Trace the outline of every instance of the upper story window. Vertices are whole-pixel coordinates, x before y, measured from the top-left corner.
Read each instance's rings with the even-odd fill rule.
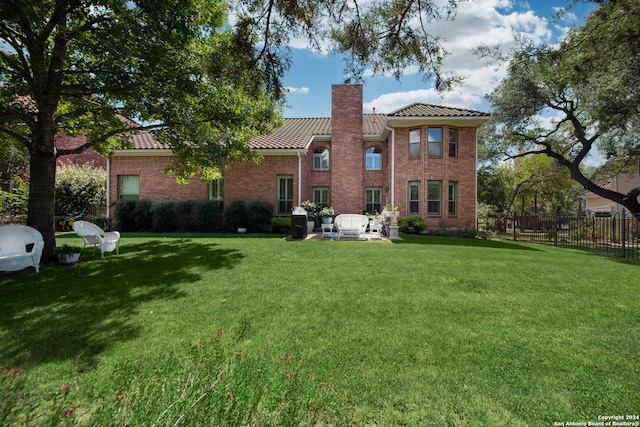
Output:
[[[380,148],[371,147],[366,150],[366,170],[381,170],[381,166],[382,152]]]
[[[414,129],[409,131],[409,153],[410,157],[420,157],[420,129]]]
[[[140,195],[139,188],[139,183],[140,183],[138,175],[118,175],[118,199],[139,199]]]
[[[457,157],[458,155],[458,130],[456,129],[451,129],[450,127],[449,132],[449,156],[452,157]]]
[[[329,170],[329,150],[326,148],[320,147],[322,148],[316,148],[313,153],[313,170]]]
[[[442,128],[428,128],[428,155],[431,157],[442,157]]]

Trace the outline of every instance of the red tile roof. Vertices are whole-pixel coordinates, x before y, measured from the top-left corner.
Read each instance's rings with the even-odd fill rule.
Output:
[[[490,117],[489,113],[482,112],[474,110],[465,109],[427,104],[419,103],[415,103],[388,114],[391,117]]]
[[[331,118],[285,118],[282,125],[269,134],[259,136],[251,141],[252,148],[258,150],[305,150],[313,138],[318,136],[331,137]],[[363,114],[363,136],[371,138],[383,138],[387,117],[394,118],[403,117],[421,118],[425,117],[472,118],[477,118],[483,121],[491,114],[478,111],[416,103],[393,112],[388,115],[380,114]],[[159,143],[150,132],[140,132],[132,138],[134,150],[169,149],[168,145]]]

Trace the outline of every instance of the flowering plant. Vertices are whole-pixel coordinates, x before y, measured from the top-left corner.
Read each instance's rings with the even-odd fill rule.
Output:
[[[311,221],[315,220],[315,219],[318,215],[318,205],[313,202],[309,200],[307,200],[302,202],[301,207],[304,208],[307,213],[308,220]]]
[[[319,213],[319,214],[322,218],[326,218],[333,217],[335,213],[333,208],[331,207],[324,207]]]

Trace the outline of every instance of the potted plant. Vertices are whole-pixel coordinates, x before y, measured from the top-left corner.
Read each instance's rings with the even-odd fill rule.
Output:
[[[307,233],[311,233],[315,227],[315,221],[318,215],[318,205],[313,202],[309,200],[305,200],[307,201],[302,202],[301,207],[304,208],[307,213]]]
[[[323,219],[323,223],[330,223],[332,222],[332,218],[335,214],[334,209],[331,207],[325,207],[319,212],[319,216]]]
[[[54,252],[58,259],[60,263],[65,264],[72,264],[78,262],[81,252],[81,248],[76,247],[65,244],[60,247],[56,248],[55,252]]]

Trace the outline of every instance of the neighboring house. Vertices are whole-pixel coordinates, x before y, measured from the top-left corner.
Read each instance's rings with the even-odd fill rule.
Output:
[[[589,213],[606,214],[619,211],[626,208],[622,205],[588,191],[586,191],[582,196],[586,202],[586,212]],[[637,171],[632,173],[621,173],[616,175],[608,182],[601,185],[601,187],[615,191],[626,195],[631,190],[640,186],[640,172]]]
[[[160,144],[148,133],[135,135],[132,149],[116,150],[108,161],[109,199],[140,198],[155,202],[206,199],[218,200],[226,205],[235,198],[249,202],[260,200],[270,202],[278,216],[290,215],[293,207],[311,199],[322,206],[333,206],[337,213],[381,212],[385,204],[404,203],[401,216],[416,215],[424,217],[431,226],[476,227],[476,158],[477,128],[490,119],[490,114],[477,111],[422,104],[413,104],[389,114],[363,114],[362,85],[333,85],[332,90],[332,118],[289,118],[270,134],[255,138],[250,145],[263,159],[260,163],[244,162],[231,163],[220,181],[209,183],[195,177],[188,185],[178,185],[174,177],[163,172],[172,161],[173,155],[169,148]]]
[[[89,163],[98,168],[106,169],[107,158],[95,152],[92,148],[88,148],[81,152],[82,153],[61,156],[57,158],[57,166],[68,164],[84,165],[84,164]],[[74,136],[69,136],[63,133],[56,140],[56,145],[58,149],[71,149],[76,148],[86,143],[86,139],[85,135],[81,134]]]

